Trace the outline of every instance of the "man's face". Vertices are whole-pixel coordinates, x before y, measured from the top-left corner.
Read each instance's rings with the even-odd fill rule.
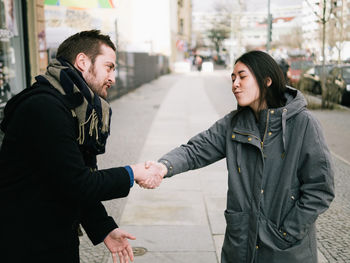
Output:
[[[100,50],[101,54],[97,55],[94,64],[90,63],[90,65],[87,71],[83,72],[83,76],[85,80],[93,92],[97,93],[101,97],[105,99],[107,98],[107,91],[111,86],[111,85],[115,83],[115,66],[116,56],[115,52],[112,48],[104,44],[100,46]]]

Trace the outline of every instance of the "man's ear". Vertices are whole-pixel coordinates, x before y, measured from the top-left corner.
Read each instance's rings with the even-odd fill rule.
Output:
[[[79,71],[84,72],[88,70],[90,66],[91,63],[90,60],[87,55],[81,52],[82,53],[77,54],[74,65]]]
[[[266,78],[266,83],[267,87],[270,87],[272,83],[272,79],[269,77]]]

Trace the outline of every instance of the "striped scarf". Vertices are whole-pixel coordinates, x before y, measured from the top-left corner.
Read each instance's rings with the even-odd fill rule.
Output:
[[[48,84],[59,91],[62,95],[67,95],[75,93],[80,93],[83,98],[83,103],[71,110],[72,116],[78,120],[79,131],[77,140],[78,144],[91,153],[97,155],[105,152],[105,146],[107,138],[110,132],[110,120],[112,112],[109,103],[100,97],[91,90],[83,78],[81,73],[77,70],[67,61],[60,59],[55,59],[48,65],[46,74],[35,77],[38,84],[48,85]]]

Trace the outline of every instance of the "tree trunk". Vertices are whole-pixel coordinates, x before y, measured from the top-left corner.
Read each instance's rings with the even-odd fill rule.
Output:
[[[326,16],[325,18],[326,12],[326,0],[324,0],[323,3],[323,8],[322,27],[322,75],[321,79],[322,79],[321,85],[322,89],[322,108],[326,108],[328,103],[327,102],[328,92],[326,82],[325,62],[325,42],[326,22]]]

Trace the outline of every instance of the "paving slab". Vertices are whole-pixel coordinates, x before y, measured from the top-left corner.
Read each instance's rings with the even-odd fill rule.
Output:
[[[189,252],[164,252],[160,253],[156,252],[147,252],[144,256],[135,257],[134,263],[151,263],[149,262],[155,263],[190,263],[188,262],[195,263],[211,263],[216,262],[216,253],[214,252],[203,252],[199,253]]]
[[[221,262],[221,251],[224,240],[224,235],[214,235],[213,237],[215,245],[216,252],[217,258],[217,262]]]
[[[205,197],[205,199],[207,210],[208,218],[212,234],[213,235],[219,235],[219,234],[223,235],[225,232],[226,227],[226,223],[224,215],[224,211],[226,208],[226,197],[217,197],[212,196],[208,197]]]
[[[143,247],[152,252],[190,252],[194,253],[209,252],[215,252],[213,240],[208,226],[176,226],[172,225],[164,226],[137,226],[129,225],[122,228],[135,235],[137,239],[130,242],[133,247]]]
[[[203,202],[202,193],[199,191],[186,191],[146,190],[141,190],[134,193],[132,192],[124,211],[121,223],[121,225],[142,225],[146,226],[153,225],[187,225],[197,225],[204,226],[208,225],[205,207]]]

